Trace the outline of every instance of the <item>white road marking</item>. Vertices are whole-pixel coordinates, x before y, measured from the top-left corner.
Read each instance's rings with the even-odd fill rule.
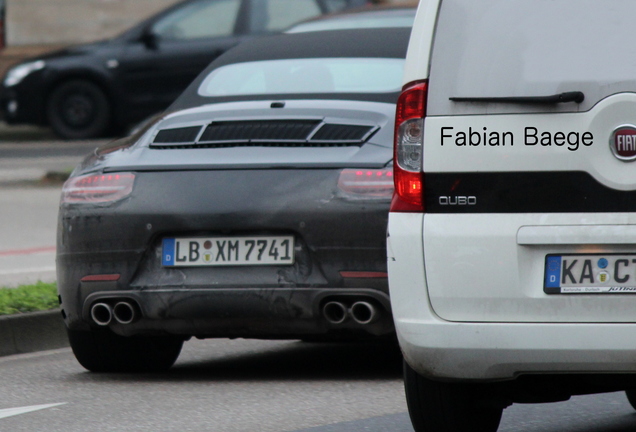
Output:
[[[13,416],[18,415],[49,408],[66,404],[67,403],[56,403],[52,404],[48,404],[31,406],[15,408],[4,409],[0,409],[0,419]]]
[[[53,266],[48,266],[46,267],[34,268],[18,269],[4,270],[0,270],[0,275],[11,275],[15,274],[34,273],[51,271],[55,271],[57,267]]]

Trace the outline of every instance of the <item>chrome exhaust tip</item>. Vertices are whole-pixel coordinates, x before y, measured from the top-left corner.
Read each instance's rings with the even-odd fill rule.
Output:
[[[379,318],[379,313],[376,307],[372,304],[368,302],[364,301],[358,301],[351,306],[350,313],[354,321],[359,324],[364,325],[371,324]]]
[[[322,312],[324,317],[329,323],[334,324],[342,324],[347,318],[347,310],[346,306],[342,303],[337,301],[331,301],[324,304]]]
[[[91,308],[91,317],[95,323],[101,326],[106,326],[110,324],[113,318],[113,314],[111,306],[105,303],[95,303]]]
[[[121,324],[130,324],[136,319],[137,315],[135,308],[131,303],[124,301],[116,303],[113,309],[113,315],[116,321]]]

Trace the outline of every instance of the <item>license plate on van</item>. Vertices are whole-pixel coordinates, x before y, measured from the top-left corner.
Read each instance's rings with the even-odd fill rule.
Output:
[[[622,294],[631,293],[636,294],[636,254],[579,254],[575,255],[546,255],[544,291],[549,294]]]
[[[162,246],[162,265],[168,267],[215,266],[258,265],[291,265],[294,261],[294,236],[251,236],[249,237],[172,238],[164,238]]]

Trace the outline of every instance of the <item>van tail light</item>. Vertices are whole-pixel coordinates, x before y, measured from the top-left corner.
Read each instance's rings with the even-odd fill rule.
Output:
[[[394,178],[395,188],[390,211],[395,212],[424,212],[424,197],[422,163],[424,128],[424,120],[426,113],[427,81],[416,81],[406,85],[398,100],[396,110],[394,154]]]
[[[132,192],[135,176],[133,173],[115,173],[111,174],[95,174],[73,177],[69,178],[65,183],[62,190],[62,203],[84,204],[105,203],[116,201],[124,198]]]
[[[338,187],[345,198],[352,199],[390,199],[393,193],[394,186],[393,177],[393,167],[381,169],[345,169],[341,171],[338,182]]]

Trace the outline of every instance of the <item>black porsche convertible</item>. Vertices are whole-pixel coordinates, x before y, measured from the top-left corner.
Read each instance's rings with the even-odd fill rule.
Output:
[[[63,187],[58,226],[57,266],[60,301],[72,348],[81,365],[92,371],[135,371],[168,369],[176,361],[184,340],[192,338],[350,339],[391,335],[394,330],[390,310],[386,269],[385,232],[393,184],[391,163],[395,105],[400,88],[410,28],[315,32],[279,35],[246,42],[222,55],[202,73],[168,111],[131,136],[96,150],[78,166]]]

